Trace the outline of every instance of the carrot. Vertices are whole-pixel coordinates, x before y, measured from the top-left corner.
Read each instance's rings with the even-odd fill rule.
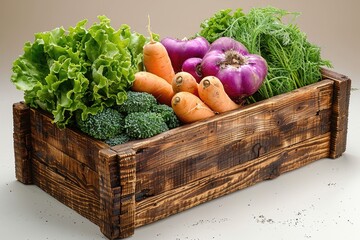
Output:
[[[173,96],[172,101],[172,107],[175,113],[181,122],[186,123],[190,123],[210,117],[215,115],[215,113],[198,97],[191,93],[187,92],[178,92]]]
[[[149,21],[148,29],[150,36],[150,42],[144,45],[143,50],[143,63],[147,72],[150,72],[163,78],[169,83],[171,84],[173,78],[175,74],[174,70],[172,66],[170,58],[166,49],[164,45],[160,42],[154,41],[152,33],[150,29],[150,16]]]
[[[166,80],[152,73],[143,71],[139,72],[135,73],[135,79],[131,88],[134,91],[142,92],[146,92],[151,94],[156,98],[159,103],[166,104],[171,107],[171,100],[174,94],[172,87]]]
[[[172,81],[172,87],[175,93],[183,91],[192,93],[197,96],[198,96],[198,84],[196,80],[190,73],[182,71],[183,72],[180,72],[176,73]]]
[[[220,113],[232,110],[241,107],[233,101],[231,99],[227,94],[224,89],[222,82],[216,77],[212,76],[207,76],[209,77],[205,77],[200,81],[198,90],[199,94],[199,95],[202,100],[206,104],[214,111]]]

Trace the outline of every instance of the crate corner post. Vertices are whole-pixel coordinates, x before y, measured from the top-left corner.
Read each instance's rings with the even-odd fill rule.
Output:
[[[99,176],[100,198],[100,208],[102,212],[100,218],[101,218],[100,229],[103,234],[110,239],[119,239],[129,237],[133,235],[135,230],[135,196],[136,174],[136,167],[135,156],[133,153],[125,154],[120,153],[111,149],[104,149],[99,152]]]
[[[12,109],[13,111],[13,143],[14,147],[15,167],[15,173],[16,179],[20,182],[24,184],[33,184],[31,164],[31,137],[30,114],[30,108],[23,102],[13,103]]]

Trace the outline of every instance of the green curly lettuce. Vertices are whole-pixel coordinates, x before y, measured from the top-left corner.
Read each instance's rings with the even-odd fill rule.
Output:
[[[87,20],[82,20],[74,27],[70,27],[67,31],[62,27],[49,31],[35,34],[35,39],[33,43],[27,42],[24,47],[24,53],[13,64],[11,80],[15,85],[17,89],[24,91],[24,100],[30,106],[35,108],[39,107],[53,114],[55,123],[61,128],[66,127],[72,120],[76,112],[80,112],[83,120],[87,118],[89,114],[93,115],[101,111],[106,107],[122,104],[126,98],[126,93],[134,80],[135,71],[142,70],[142,48],[149,40],[142,35],[131,31],[130,26],[123,24],[117,31],[110,26],[110,20],[104,16],[98,16],[100,23],[94,23],[89,29],[85,27]]]

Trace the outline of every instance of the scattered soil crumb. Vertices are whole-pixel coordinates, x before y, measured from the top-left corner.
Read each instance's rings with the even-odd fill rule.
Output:
[[[195,226],[204,224],[208,224],[221,223],[229,221],[229,219],[227,218],[215,219],[217,218],[213,218],[211,219],[202,219],[198,221],[197,222],[192,224],[191,226]]]

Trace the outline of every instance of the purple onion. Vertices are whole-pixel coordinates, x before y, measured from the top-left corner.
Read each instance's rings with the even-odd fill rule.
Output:
[[[201,69],[201,64],[202,60],[201,58],[197,58],[193,57],[195,58],[190,58],[184,61],[184,62],[182,66],[182,71],[190,73],[196,80],[199,83],[203,77]]]
[[[183,39],[181,40],[173,38],[168,37],[162,39],[161,42],[165,47],[171,60],[172,65],[174,69],[175,73],[182,71],[182,65],[186,59],[196,57],[201,58],[205,55],[208,50],[210,46],[209,42],[205,38],[201,37],[197,37],[192,39]]]
[[[259,55],[249,53],[245,46],[239,42],[229,37],[221,37],[212,43],[210,48],[202,60],[201,67],[203,76],[216,76],[223,83],[225,91],[229,96],[232,99],[237,102],[241,102],[245,98],[255,93],[259,89],[267,74],[268,69],[266,60]]]

